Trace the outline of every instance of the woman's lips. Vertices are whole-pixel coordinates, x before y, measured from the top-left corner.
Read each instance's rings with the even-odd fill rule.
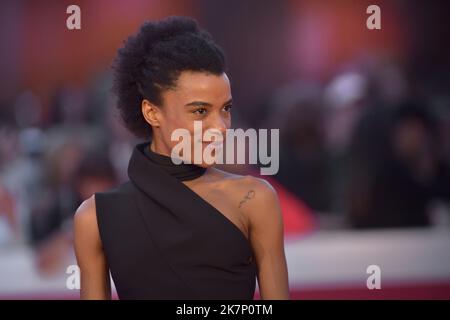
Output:
[[[215,145],[219,146],[223,144],[223,142],[221,141],[202,141],[203,144],[208,144]]]
[[[198,142],[200,142],[204,144],[208,144],[208,145],[210,144],[219,146],[223,144],[225,142],[221,140],[219,141],[208,141],[198,140]]]

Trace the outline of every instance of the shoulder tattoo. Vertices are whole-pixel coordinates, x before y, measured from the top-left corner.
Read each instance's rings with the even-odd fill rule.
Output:
[[[255,194],[255,191],[253,190],[249,190],[251,191],[248,191],[244,198],[240,202],[238,207],[241,208],[244,203],[253,198],[254,198]]]

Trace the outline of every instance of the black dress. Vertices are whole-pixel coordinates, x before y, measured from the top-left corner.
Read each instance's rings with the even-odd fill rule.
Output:
[[[154,153],[146,142],[135,146],[128,167],[129,181],[111,190],[95,194],[97,217],[100,235],[106,259],[120,299],[253,299],[256,282],[256,265],[251,245],[239,228],[210,204],[180,181],[196,178],[204,173],[205,169],[191,164],[174,165],[169,157]]]

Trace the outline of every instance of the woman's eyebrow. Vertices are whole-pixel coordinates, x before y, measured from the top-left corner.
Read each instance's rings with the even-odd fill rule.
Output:
[[[184,105],[187,106],[193,106],[208,107],[212,107],[213,105],[211,103],[202,101],[193,101],[186,104]],[[230,99],[224,103],[223,106],[228,105],[232,103],[232,99]]]
[[[207,102],[199,101],[193,101],[184,105],[187,106],[195,106],[208,107],[212,107],[212,104]]]
[[[226,106],[227,105],[232,104],[233,100],[231,97],[229,100],[225,102],[222,106]]]

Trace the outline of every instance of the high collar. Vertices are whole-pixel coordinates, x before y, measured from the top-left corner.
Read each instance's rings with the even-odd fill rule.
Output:
[[[134,152],[134,156],[140,158],[141,161],[145,159],[146,161],[150,162],[166,172],[178,180],[182,181],[186,181],[191,180],[198,178],[204,174],[207,169],[193,164],[185,164],[187,163],[175,164],[173,163],[171,157],[161,154],[154,152],[150,147],[150,142],[147,142],[136,145]]]

